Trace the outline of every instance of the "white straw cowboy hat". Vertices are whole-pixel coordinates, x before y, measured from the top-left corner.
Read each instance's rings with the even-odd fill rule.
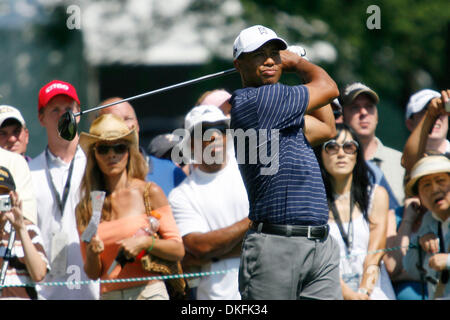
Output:
[[[421,159],[416,163],[412,169],[411,173],[411,177],[409,181],[406,186],[406,193],[410,195],[416,195],[418,194],[416,186],[420,178],[429,175],[439,173],[450,173],[450,160],[445,156],[430,155],[432,156],[427,156]]]
[[[90,147],[95,143],[99,141],[107,141],[124,140],[129,142],[129,146],[132,147],[138,148],[138,136],[134,127],[130,130],[124,121],[119,117],[113,114],[104,114],[93,121],[90,128],[89,133],[81,132],[79,143],[85,153],[88,154]]]

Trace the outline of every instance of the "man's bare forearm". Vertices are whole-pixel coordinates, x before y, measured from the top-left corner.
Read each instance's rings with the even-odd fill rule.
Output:
[[[422,158],[426,150],[426,146],[429,134],[432,129],[437,118],[429,115],[428,109],[427,111],[417,126],[412,132],[407,141],[404,148],[403,153],[402,160],[402,164],[406,171],[406,173],[409,173],[416,162]]]
[[[304,59],[300,58],[300,60],[296,66],[296,72],[303,80],[309,91],[310,100],[308,106],[308,111],[310,112],[329,104],[334,99],[339,96],[339,91],[335,82],[328,74],[325,70],[318,66],[311,63]]]
[[[186,250],[191,253],[194,257],[202,259],[211,259],[215,257],[219,257],[224,255],[231,251],[237,244],[241,242],[248,229],[250,220],[246,218],[228,227],[223,228],[205,233],[191,233],[183,237],[183,241],[185,245]]]
[[[331,106],[327,104],[327,106],[312,111],[305,115],[305,123],[304,130],[306,138],[313,147],[321,144],[331,139],[337,135],[336,130],[335,121]]]

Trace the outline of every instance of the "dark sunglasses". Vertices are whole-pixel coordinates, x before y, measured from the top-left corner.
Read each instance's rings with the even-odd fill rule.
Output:
[[[222,134],[226,134],[226,131],[229,127],[227,125],[221,124],[217,124],[219,125],[209,126],[202,126],[202,136],[204,135],[206,131],[211,129],[217,131],[218,131]]]
[[[334,139],[326,142],[323,146],[323,148],[327,154],[332,155],[336,154],[338,153],[340,148],[342,148],[345,153],[348,154],[355,154],[359,148],[359,144],[355,141],[353,140],[347,141],[342,144],[337,143]]]
[[[105,155],[108,154],[109,150],[111,149],[117,154],[121,154],[125,153],[128,149],[128,145],[124,144],[120,144],[110,145],[105,144],[103,145],[98,145],[94,147],[94,149],[97,153],[101,155]]]

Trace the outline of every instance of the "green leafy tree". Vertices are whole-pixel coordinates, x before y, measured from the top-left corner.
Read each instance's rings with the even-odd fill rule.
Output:
[[[391,145],[401,149],[408,133],[403,128],[403,116],[405,107],[410,95],[421,88],[427,87],[438,89],[449,88],[450,44],[450,3],[445,0],[428,1],[424,0],[368,1],[350,1],[326,0],[304,1],[280,0],[275,1],[263,0],[242,0],[245,10],[246,20],[252,23],[266,24],[293,42],[311,43],[319,39],[326,41],[333,45],[337,52],[337,59],[331,63],[319,62],[335,80],[340,88],[350,82],[361,81],[374,88],[381,96],[379,129],[388,139],[392,137]],[[367,13],[367,8],[373,4],[379,8],[380,28],[368,29],[367,20],[374,17],[372,12]],[[301,17],[294,20],[285,17]],[[297,21],[303,22],[303,31],[301,23],[291,23]],[[403,136],[397,134],[403,130]]]

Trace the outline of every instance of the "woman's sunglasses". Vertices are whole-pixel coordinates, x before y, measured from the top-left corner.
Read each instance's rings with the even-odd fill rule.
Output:
[[[108,144],[102,144],[95,146],[95,148],[94,148],[97,153],[101,155],[105,155],[108,154],[109,150],[112,149],[113,150],[115,154],[121,154],[125,153],[128,149],[128,145],[124,144],[106,145]]]
[[[359,148],[359,144],[355,141],[353,140],[347,141],[342,144],[337,143],[336,140],[330,140],[324,144],[323,148],[327,154],[332,155],[336,154],[338,153],[340,148],[342,148],[345,153],[348,154],[355,154]]]

